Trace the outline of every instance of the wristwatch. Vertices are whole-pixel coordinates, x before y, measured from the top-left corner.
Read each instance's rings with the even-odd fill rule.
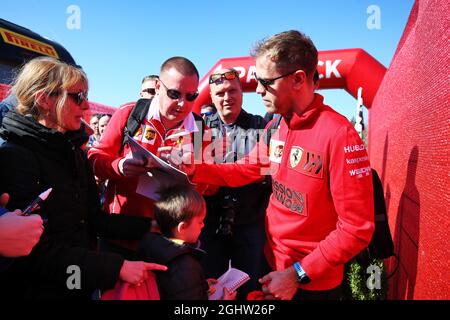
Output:
[[[297,278],[297,282],[301,284],[307,284],[311,281],[307,274],[306,273],[302,268],[299,262],[298,261],[294,263],[293,266],[296,272]]]

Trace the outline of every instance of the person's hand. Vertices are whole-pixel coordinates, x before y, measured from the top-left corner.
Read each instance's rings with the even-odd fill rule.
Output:
[[[144,174],[148,171],[148,169],[144,160],[142,159],[134,159],[129,157],[125,157],[119,161],[118,166],[119,172],[124,176],[129,177],[133,177],[138,176]]]
[[[209,278],[207,279],[208,287],[209,287],[208,290],[208,296],[210,296],[215,293],[216,290],[215,285],[217,282],[217,280],[213,278]]]
[[[195,170],[195,167],[193,153],[189,151],[185,152],[179,147],[166,146],[158,148],[158,153],[160,158],[168,163],[173,166],[184,172],[189,176],[193,174]]]
[[[227,290],[229,289],[225,288],[224,289],[223,299],[221,300],[234,300],[236,299],[237,291],[233,291],[231,292]]]
[[[272,299],[272,295],[276,299],[287,300],[291,300],[297,291],[297,286],[298,284],[295,271],[293,267],[291,267],[284,270],[271,272],[263,277],[259,281],[262,285],[262,290],[266,296],[266,300]]]
[[[4,193],[0,195],[0,207],[6,207],[6,206],[9,201],[9,195],[8,193]]]
[[[148,272],[152,270],[161,271],[166,271],[167,267],[163,265],[153,263],[149,263],[141,261],[132,261],[124,260],[120,273],[119,278],[123,281],[131,284],[136,286],[140,286],[148,277]]]
[[[17,209],[13,212],[7,212],[0,216],[0,255],[7,257],[17,257],[29,255],[33,248],[38,242],[44,230],[42,218],[38,215],[35,214],[27,216],[22,216],[22,211]],[[0,197],[0,206],[5,207],[9,200],[9,194],[2,194]]]

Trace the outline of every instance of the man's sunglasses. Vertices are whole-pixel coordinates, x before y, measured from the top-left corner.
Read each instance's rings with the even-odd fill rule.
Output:
[[[159,80],[164,87],[165,87],[167,96],[172,99],[175,100],[180,99],[180,98],[182,95],[180,91],[173,89],[169,89],[159,78]],[[186,93],[185,95],[185,99],[190,102],[194,101],[198,96],[199,94],[198,90],[197,92],[193,93]]]
[[[155,95],[156,93],[156,92],[155,88],[145,88],[147,89],[143,89],[142,92],[145,92],[151,95]]]
[[[212,115],[216,112],[210,111],[202,113],[201,114],[202,117],[206,116],[207,117]]]
[[[269,85],[273,85],[275,81],[282,78],[290,75],[296,72],[297,70],[297,69],[293,71],[275,78],[269,79],[263,79],[258,77],[256,73],[254,73],[255,79],[267,90]]]
[[[81,105],[83,101],[88,101],[88,97],[87,93],[83,92],[73,93],[69,93],[68,91],[67,95],[73,98],[75,103],[79,106]]]
[[[239,76],[238,72],[231,70],[233,71],[229,71],[222,73],[211,74],[209,78],[209,84],[216,83],[214,84],[219,84],[223,79],[228,80],[232,80],[238,78],[239,78]]]

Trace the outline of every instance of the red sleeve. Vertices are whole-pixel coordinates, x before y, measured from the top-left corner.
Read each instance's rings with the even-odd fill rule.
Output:
[[[122,176],[118,169],[118,163],[124,157],[119,154],[122,145],[123,135],[123,131],[130,113],[134,106],[134,104],[127,104],[118,109],[113,115],[100,141],[97,142],[88,152],[88,158],[92,165],[95,175],[101,179],[108,179],[121,178]]]
[[[336,228],[308,255],[300,263],[308,275],[312,279],[325,275],[328,268],[346,263],[356,255],[369,244],[374,230],[374,211],[372,177],[370,165],[363,143],[353,128],[345,126],[338,130],[331,143],[330,148],[329,172],[330,188],[334,204],[338,217]]]
[[[214,164],[213,157],[209,156],[211,152],[204,152],[204,155],[202,163],[196,165],[196,169],[193,178],[193,183],[202,183],[222,186],[237,187],[249,184],[264,179],[265,175],[270,174],[270,164],[268,154],[268,148],[264,138],[262,136],[259,141],[248,155],[234,163]],[[213,148],[213,144],[210,144],[211,148]]]

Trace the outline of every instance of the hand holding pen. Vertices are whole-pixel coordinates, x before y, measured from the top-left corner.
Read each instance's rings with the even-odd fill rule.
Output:
[[[28,255],[32,249],[38,242],[44,230],[42,218],[39,215],[23,216],[21,210],[17,209],[13,211],[10,211],[4,208],[9,200],[9,194],[2,194],[0,197],[0,256],[5,257],[16,257]],[[4,257],[1,264],[6,266],[8,263],[12,263],[12,259],[7,261]]]
[[[52,190],[52,188],[50,188],[43,192],[36,198],[23,210],[22,215],[24,216],[28,216],[31,214],[40,207],[40,204],[47,199]],[[43,219],[44,225],[48,222],[48,219]]]

